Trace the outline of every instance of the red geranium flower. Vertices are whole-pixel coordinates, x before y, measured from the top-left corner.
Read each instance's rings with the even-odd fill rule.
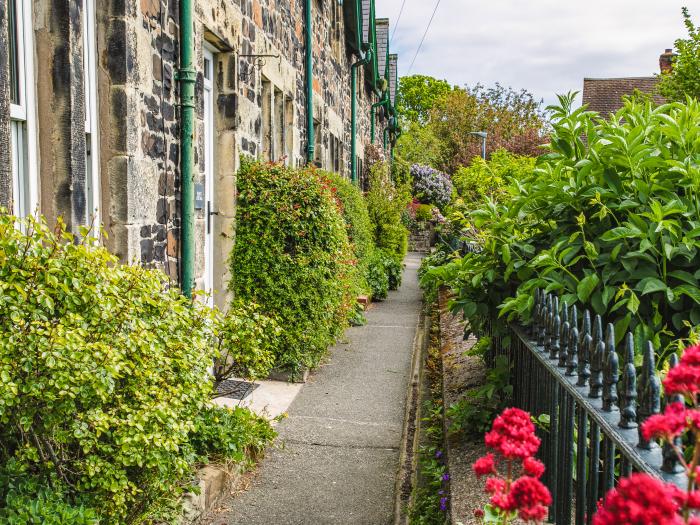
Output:
[[[688,412],[682,402],[676,402],[668,405],[664,413],[649,417],[642,425],[642,432],[644,439],[649,440],[656,438],[660,438],[669,441],[682,434],[686,428],[688,423]]]
[[[608,492],[593,519],[592,525],[683,525],[684,521],[678,513],[680,509],[679,505],[674,496],[676,489],[646,474],[634,473],[630,477],[621,479],[617,487]]]
[[[522,476],[513,483],[510,490],[509,497],[512,509],[517,509],[519,517],[525,521],[542,521],[547,517],[548,511],[548,507],[552,502],[552,498],[549,491],[538,479],[528,476]]]
[[[523,467],[524,471],[527,475],[538,479],[541,478],[545,471],[545,465],[541,462],[534,458],[526,458],[523,462]]]
[[[533,456],[539,448],[540,440],[534,434],[535,430],[528,413],[516,408],[508,408],[494,420],[492,430],[485,435],[485,442],[488,447],[497,451],[507,459],[523,459]]]
[[[663,382],[665,392],[667,395],[678,394],[694,396],[700,391],[700,367],[686,364],[682,359],[680,364],[674,368],[670,369],[666,377]],[[692,356],[690,361],[694,362],[696,356]]]
[[[473,465],[473,469],[476,475],[479,477],[496,473],[495,463],[494,456],[491,452],[485,456],[478,459]]]

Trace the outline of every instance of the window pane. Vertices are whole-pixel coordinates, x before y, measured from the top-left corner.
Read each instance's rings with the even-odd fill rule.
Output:
[[[17,11],[16,0],[9,0],[8,4],[9,10],[8,23],[10,75],[10,99],[11,103],[19,105],[21,103],[19,94],[20,92],[19,85],[18,52],[17,45],[18,41],[17,34]]]

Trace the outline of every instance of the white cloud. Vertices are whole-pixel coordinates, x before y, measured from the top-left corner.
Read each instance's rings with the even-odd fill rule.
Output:
[[[422,49],[416,60],[412,73],[428,74],[460,85],[491,84],[498,82],[518,89],[525,88],[548,103],[555,100],[555,94],[581,89],[583,77],[647,76],[658,72],[658,56],[667,48],[671,48],[675,39],[686,36],[680,9],[689,2],[684,0],[442,0]],[[435,0],[407,0],[392,46],[392,51],[400,54],[400,74],[405,76],[435,4]],[[393,26],[403,0],[376,0],[378,16],[389,17]],[[700,7],[693,13],[700,22]]]

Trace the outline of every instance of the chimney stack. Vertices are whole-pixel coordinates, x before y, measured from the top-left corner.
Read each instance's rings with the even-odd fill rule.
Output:
[[[677,56],[672,49],[666,49],[664,53],[660,55],[659,61],[661,73],[664,74],[668,74],[672,72],[673,68],[673,59]]]

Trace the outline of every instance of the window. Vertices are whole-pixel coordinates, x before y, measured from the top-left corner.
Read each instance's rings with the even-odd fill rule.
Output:
[[[274,91],[274,122],[275,120],[273,148],[274,155],[273,160],[277,161],[282,160],[285,155],[284,146],[284,133],[286,122],[285,122],[284,99],[283,93],[279,89],[275,88]]]
[[[261,95],[262,121],[262,142],[263,160],[270,161],[274,159],[274,149],[272,131],[272,110],[271,106],[272,98],[272,86],[271,82],[263,77],[261,81],[262,85]]]
[[[10,85],[10,106],[13,210],[13,214],[22,217],[31,214],[38,205],[38,191],[35,126],[35,105],[33,81],[34,70],[33,65],[33,50],[31,0],[8,0],[8,21]]]
[[[287,158],[286,166],[293,166],[293,158],[294,154],[293,147],[294,112],[293,99],[290,97],[286,97],[284,102],[285,106],[284,112],[285,114],[285,125],[283,129],[283,140],[285,147],[285,154]]]
[[[100,223],[99,212],[100,191],[99,176],[99,149],[97,105],[96,52],[95,27],[95,0],[85,0],[83,12],[83,54],[85,114],[86,152],[86,219],[88,224]]]
[[[329,169],[337,173],[341,174],[342,158],[342,146],[341,142],[338,138],[331,134],[330,145],[330,164]]]

